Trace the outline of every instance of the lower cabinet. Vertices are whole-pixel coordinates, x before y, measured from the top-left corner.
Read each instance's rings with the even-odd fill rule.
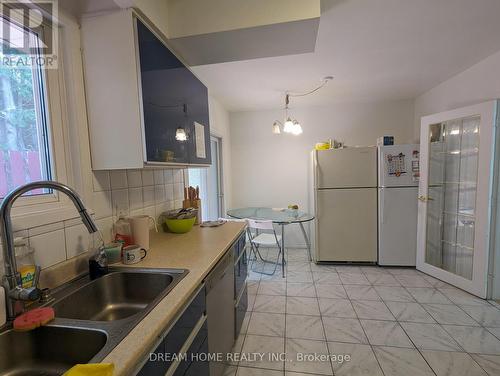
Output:
[[[208,332],[207,333],[206,314],[205,285],[198,292],[179,318],[163,337],[161,342],[157,347],[154,352],[149,355],[148,359],[138,374],[141,376],[188,375],[188,370],[191,364],[190,359],[198,359],[194,354],[199,354],[199,358],[203,358],[208,353],[208,349],[203,349],[202,344],[207,342]],[[209,376],[207,361],[207,373],[201,373],[201,367],[198,376]]]
[[[221,260],[208,275],[203,285],[196,293],[194,297],[174,324],[160,337],[161,341],[149,356],[146,362],[137,374],[141,376],[217,376],[223,374],[223,364],[210,363],[210,351],[224,353],[229,352],[234,342],[234,338],[238,338],[248,306],[247,285],[247,275],[248,261],[246,251],[246,235],[244,231],[232,245],[229,252]],[[209,301],[207,310],[207,296]]]

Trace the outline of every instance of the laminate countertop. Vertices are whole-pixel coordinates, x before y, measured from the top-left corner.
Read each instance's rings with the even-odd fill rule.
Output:
[[[221,226],[213,228],[203,228],[196,226],[187,234],[160,233],[151,232],[151,247],[145,259],[139,263],[132,265],[125,265],[130,267],[173,268],[186,269],[190,271],[157,306],[113,349],[103,361],[105,363],[115,363],[115,376],[130,375],[136,370],[139,363],[145,359],[150,351],[154,351],[154,347],[162,333],[169,325],[199,286],[207,275],[222,257],[245,228],[245,224],[240,222],[228,222]]]

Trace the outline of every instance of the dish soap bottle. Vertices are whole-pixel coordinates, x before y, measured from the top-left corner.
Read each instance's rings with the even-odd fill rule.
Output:
[[[125,217],[124,213],[120,211],[118,220],[114,223],[113,228],[114,236],[116,241],[122,242],[124,247],[133,244],[132,232],[130,223]]]
[[[36,271],[36,267],[34,259],[34,251],[27,244],[27,240],[19,237],[14,239],[14,245],[18,272],[20,273],[22,286],[24,288],[28,288],[33,287]]]

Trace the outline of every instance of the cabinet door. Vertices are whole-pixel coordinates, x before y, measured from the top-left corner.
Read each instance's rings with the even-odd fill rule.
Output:
[[[207,324],[206,320],[203,326],[202,326],[185,355],[185,359],[179,364],[173,376],[209,376],[209,363],[206,355],[208,354],[208,335]]]
[[[144,124],[144,133],[147,162],[173,163],[184,164],[211,164],[208,95],[207,89],[203,84],[177,56],[141,21],[137,20],[137,37],[141,82],[142,108]],[[183,129],[187,136],[187,140],[176,139],[176,135],[179,128]]]

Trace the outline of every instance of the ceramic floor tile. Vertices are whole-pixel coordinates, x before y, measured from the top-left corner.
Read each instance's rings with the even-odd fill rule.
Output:
[[[345,284],[352,285],[370,285],[370,283],[363,273],[358,273],[346,272],[342,272],[338,274],[342,283],[342,284],[347,285]]]
[[[285,376],[319,376],[318,374],[304,373],[299,372],[285,371]],[[332,371],[331,375],[333,375],[333,371]]]
[[[470,355],[466,353],[454,352],[433,351],[425,350],[422,354],[436,374],[438,376],[487,376],[486,372],[474,361]]]
[[[374,345],[413,348],[415,348],[401,327],[397,322],[393,321],[361,320],[361,324],[368,338],[370,344]]]
[[[275,337],[251,335],[247,335],[244,342],[242,350],[243,353],[263,353],[264,355],[262,359],[255,359],[254,361],[246,360],[239,361],[239,366],[283,370],[284,368],[284,361],[273,359],[269,354],[278,353],[282,353],[284,350],[284,338],[280,337]]]
[[[289,261],[287,264],[287,270],[290,271],[311,271],[311,263],[308,261]]]
[[[342,285],[322,284],[316,284],[315,289],[316,287],[316,292],[318,297],[326,298],[330,298],[347,299],[347,295],[343,286]]]
[[[326,335],[328,341],[342,342],[353,343],[360,343],[367,344],[368,342],[360,323],[358,319],[339,318],[327,317],[323,317],[323,323]]]
[[[395,320],[394,316],[391,313],[385,304],[386,303],[375,301],[357,300],[351,302],[357,315],[361,319],[386,320]]]
[[[269,313],[253,312],[250,319],[249,325],[247,331],[248,334],[259,335],[277,336],[280,337],[284,336],[285,330],[285,314],[275,314]]]
[[[461,326],[451,325],[443,325],[443,327],[464,349],[466,351],[470,353],[477,353],[491,355],[500,355],[500,342],[498,339],[485,329],[480,327]]]
[[[412,302],[416,301],[413,298],[405,288],[401,287],[378,286],[374,286],[375,289],[380,297],[385,301],[408,302]]]
[[[272,281],[261,281],[259,285],[258,291],[257,294],[264,295],[285,295],[286,289],[286,283],[284,282]]]
[[[252,294],[248,294],[248,305],[247,310],[252,312],[254,304],[256,299],[256,295]]]
[[[330,361],[327,359],[323,361],[319,361],[314,359],[309,359],[309,357],[303,359],[299,358],[304,355],[328,355],[328,348],[326,342],[322,341],[315,341],[300,339],[295,339],[287,338],[285,346],[287,360],[285,363],[285,367],[286,371],[304,372],[325,375],[332,375],[332,369]]]
[[[284,296],[257,295],[255,301],[253,308],[253,311],[259,312],[274,313],[285,313],[285,300],[286,300]]]
[[[389,274],[386,269],[383,268],[378,266],[362,266],[360,267],[359,267],[362,273],[366,275],[387,275]]]
[[[248,294],[257,294],[259,286],[260,281],[248,281],[247,284]]]
[[[403,375],[420,376],[433,376],[434,374],[426,362],[417,350],[401,348],[391,347],[374,346],[373,349],[383,371],[386,376],[399,376]]]
[[[345,285],[344,283],[344,288],[347,293],[348,297],[353,300],[371,300],[382,301],[376,290],[372,286],[358,285]]]
[[[312,315],[319,316],[320,314],[318,302],[317,298],[297,297],[287,297],[286,302],[286,314],[307,315]]]
[[[387,267],[386,269],[388,273],[389,273],[396,276],[399,275],[419,276],[422,275],[415,268],[407,267],[409,268],[401,267]]]
[[[342,273],[354,273],[361,274],[362,272],[362,270],[360,266],[352,265],[335,265],[337,272]]]
[[[417,302],[422,303],[447,304],[453,304],[447,297],[436,289],[432,288],[417,288],[407,287],[408,292],[414,297]]]
[[[325,340],[325,336],[321,319],[321,317],[317,316],[312,316],[294,315],[286,314],[286,337],[291,338],[303,339],[318,340]]]
[[[421,276],[435,288],[443,288],[450,287],[450,285],[449,284],[431,276],[425,274]]]
[[[242,367],[238,367],[236,376],[283,376],[283,371],[279,371],[266,369],[256,368]]]
[[[349,318],[357,318],[356,314],[354,310],[350,301],[346,299],[338,299],[318,298],[320,310],[322,316],[327,316]]]
[[[288,283],[289,282],[304,282],[311,283],[313,282],[312,273],[308,271],[289,271],[286,278]]]
[[[458,305],[472,305],[487,306],[491,306],[487,301],[479,298],[459,289],[455,288],[439,288],[438,290],[446,296],[450,300],[454,303]]]
[[[403,321],[421,323],[435,323],[435,321],[429,314],[421,305],[417,303],[395,302],[386,302],[387,306],[398,321]]]
[[[336,362],[332,361],[333,370],[336,376],[383,376],[383,374],[372,350],[371,346],[367,345],[342,343],[332,342],[328,342],[328,347],[330,351],[330,354],[343,355],[350,355],[350,361]]]
[[[424,308],[438,323],[443,324],[463,325],[476,326],[480,325],[474,320],[466,313],[458,307],[454,305],[432,304],[421,304]]]
[[[500,375],[500,356],[489,355],[475,354],[471,354],[472,358],[491,376],[496,376]]]
[[[486,327],[486,329],[496,337],[499,339],[500,339],[500,327]]]
[[[313,281],[317,284],[329,284],[340,285],[341,283],[339,276],[336,272],[331,271],[323,272],[318,272],[314,271],[312,272],[313,276]]]
[[[495,327],[500,327],[500,310],[495,307],[491,306],[460,306],[464,311],[468,313],[471,317],[484,326]]]
[[[334,265],[322,264],[315,264],[313,261],[310,265],[311,270],[314,271],[326,272],[327,271],[336,271],[336,267]]]
[[[396,279],[394,276],[387,274],[365,274],[370,283],[371,283],[375,286],[392,286],[396,287],[402,285]]]
[[[286,295],[288,296],[311,297],[316,297],[316,291],[315,287],[313,283],[287,283]]]
[[[417,275],[395,275],[395,277],[402,286],[407,287],[423,287],[432,288],[432,285],[428,282],[422,277]]]
[[[418,323],[402,322],[401,325],[407,334],[418,349],[453,351],[463,351],[460,347],[446,331],[438,324],[424,324]]]

